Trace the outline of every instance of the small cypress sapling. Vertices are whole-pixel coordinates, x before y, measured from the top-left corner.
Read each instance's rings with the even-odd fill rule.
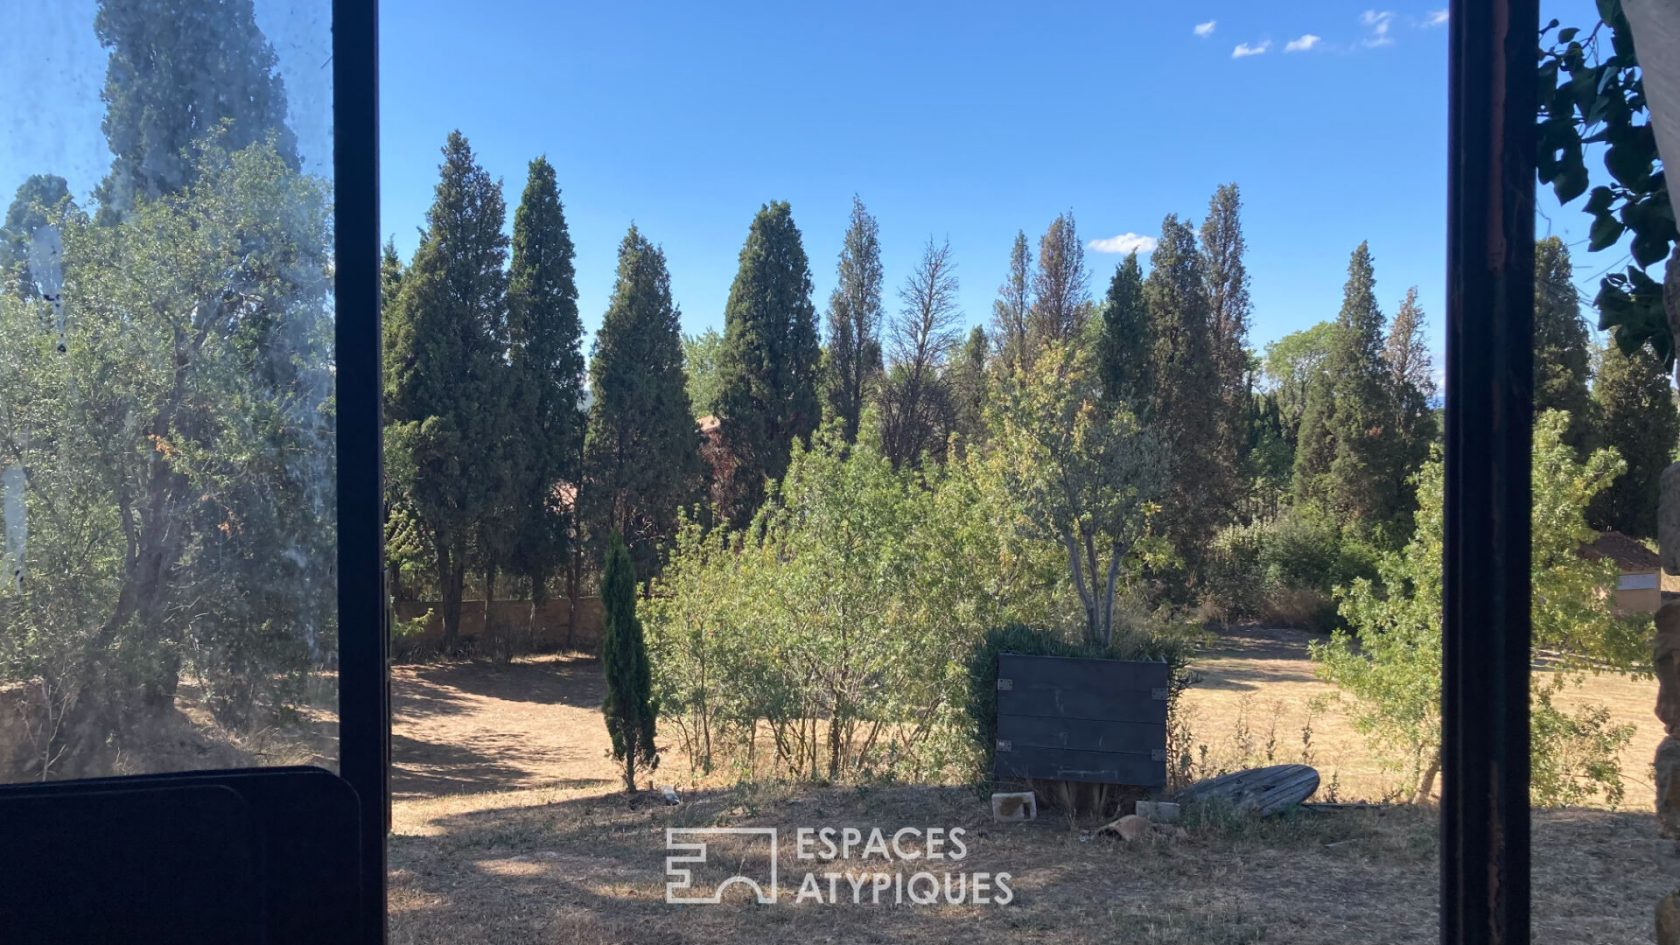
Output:
[[[604,608],[604,631],[602,661],[607,689],[602,708],[612,745],[614,759],[621,763],[626,791],[635,792],[635,776],[638,763],[650,771],[657,767],[658,758],[654,743],[657,708],[651,698],[650,667],[641,624],[636,614],[636,579],[630,554],[620,534],[615,531],[610,536],[601,579],[601,596]]]

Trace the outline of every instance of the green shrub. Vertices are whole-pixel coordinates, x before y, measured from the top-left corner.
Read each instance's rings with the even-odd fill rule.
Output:
[[[1175,706],[1177,697],[1186,682],[1184,670],[1190,650],[1182,639],[1156,628],[1117,628],[1114,640],[1105,648],[1082,642],[1074,642],[1058,632],[1015,624],[991,629],[974,647],[968,658],[968,689],[965,707],[973,738],[977,782],[985,783],[991,780],[996,743],[997,677],[998,656],[1006,652],[1025,655],[1135,660],[1163,660],[1169,667],[1169,718]]]
[[[1225,528],[1215,538],[1210,549],[1207,596],[1214,612],[1226,620],[1258,620],[1271,624],[1327,632],[1339,625],[1335,589],[1350,585],[1357,579],[1374,577],[1379,553],[1372,544],[1314,509],[1291,509],[1270,520]]]

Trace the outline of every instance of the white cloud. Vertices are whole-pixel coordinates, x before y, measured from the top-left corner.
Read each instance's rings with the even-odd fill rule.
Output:
[[[1291,53],[1311,50],[1320,43],[1321,37],[1315,34],[1307,33],[1294,40],[1289,41],[1285,47],[1285,53]]]
[[[1367,10],[1360,16],[1360,21],[1367,29],[1367,35],[1362,44],[1368,47],[1379,47],[1392,45],[1394,41],[1390,33],[1396,15],[1390,11]]]
[[[1158,243],[1157,238],[1130,232],[1126,232],[1112,237],[1092,240],[1088,243],[1088,248],[1095,252],[1109,254],[1128,254],[1135,252],[1142,254],[1151,253]]]
[[[1256,44],[1240,43],[1233,49],[1232,58],[1237,59],[1261,55],[1268,51],[1272,45],[1269,39]]]
[[[1208,37],[1214,33],[1217,21],[1215,20],[1210,20],[1205,22],[1197,24],[1193,30],[1196,36],[1203,38]]]
[[[1424,28],[1430,28],[1442,26],[1447,24],[1449,19],[1449,13],[1447,9],[1440,9],[1428,13],[1423,22]]]

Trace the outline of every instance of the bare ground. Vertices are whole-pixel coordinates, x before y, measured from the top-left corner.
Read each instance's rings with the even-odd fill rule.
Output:
[[[1434,812],[1424,809],[1341,810],[1263,824],[1194,824],[1186,840],[1134,846],[1082,835],[1052,814],[1031,825],[991,825],[983,799],[969,788],[841,788],[719,787],[687,792],[681,807],[618,793],[598,709],[601,692],[598,664],[581,658],[543,657],[501,665],[470,663],[399,667],[394,671],[396,799],[390,895],[392,942],[503,945],[522,943],[990,942],[1383,945],[1435,941],[1436,850]],[[892,872],[878,860],[813,864],[781,848],[782,898],[762,906],[732,894],[720,905],[680,906],[664,902],[667,826],[824,826],[965,828],[968,856],[934,872],[1011,873],[1014,901],[1007,905],[897,905],[891,899],[854,905],[843,881],[838,904],[790,901],[804,872]],[[1535,941],[1560,945],[1651,942],[1652,906],[1680,877],[1676,846],[1658,838],[1653,816],[1641,809],[1548,811],[1535,814]],[[1203,678],[1188,696],[1200,741],[1231,755],[1263,748],[1269,730],[1278,761],[1296,761],[1306,704],[1329,689],[1312,677],[1303,635],[1259,631],[1230,637],[1198,663]],[[1380,785],[1381,769],[1362,766],[1359,740],[1337,708],[1320,706],[1313,714],[1311,747],[1321,768],[1339,770],[1348,796],[1367,778]],[[1612,707],[1620,715],[1638,710],[1650,721],[1649,699],[1634,682]],[[761,867],[752,850],[725,848],[712,859]],[[683,782],[680,759],[670,757],[658,780]],[[1230,736],[1246,726],[1246,749]]]

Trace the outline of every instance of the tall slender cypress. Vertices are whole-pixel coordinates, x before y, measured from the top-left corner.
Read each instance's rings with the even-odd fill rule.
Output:
[[[602,572],[601,596],[604,613],[602,651],[602,665],[607,689],[602,710],[611,741],[613,756],[619,762],[626,792],[635,792],[638,767],[651,771],[657,767],[658,757],[655,741],[657,709],[651,697],[651,671],[641,623],[636,613],[636,573],[628,550],[617,531],[609,536]]]
[[[855,441],[862,411],[870,387],[883,371],[881,338],[883,277],[877,222],[855,195],[849,225],[844,238],[838,264],[837,283],[829,301],[827,363],[825,390],[829,415],[840,420],[846,442]]]
[[[720,388],[717,407],[724,437],[736,461],[726,513],[739,525],[749,520],[763,500],[766,480],[779,480],[788,466],[793,440],[807,438],[821,418],[817,384],[820,367],[820,352],[808,261],[788,202],[765,204],[752,222],[726,306],[724,346],[719,359]]]

